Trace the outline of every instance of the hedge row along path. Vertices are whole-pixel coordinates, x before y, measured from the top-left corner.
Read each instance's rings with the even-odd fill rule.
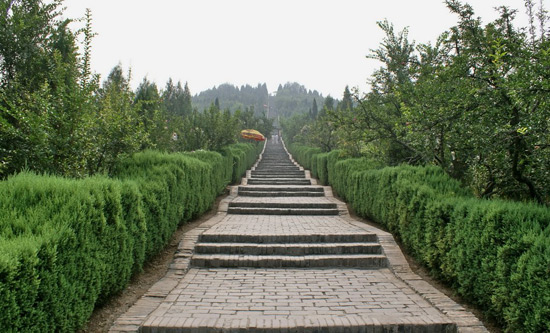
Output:
[[[333,197],[331,187],[318,185],[303,168],[294,162],[281,143],[268,142],[256,165],[249,170],[241,185],[232,187],[231,194],[221,202],[217,215],[185,234],[167,274],[124,314],[115,321],[110,332],[217,332],[222,331],[319,332],[488,332],[482,323],[472,314],[413,273],[391,234],[351,218],[344,203]]]

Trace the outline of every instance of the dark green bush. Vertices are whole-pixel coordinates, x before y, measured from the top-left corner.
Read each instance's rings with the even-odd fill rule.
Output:
[[[3,330],[24,331],[32,328],[38,331],[74,331],[87,320],[96,303],[100,302],[107,294],[119,291],[127,284],[134,266],[133,249],[128,241],[129,237],[123,218],[121,199],[122,186],[120,182],[101,177],[93,177],[81,181],[23,173],[0,184],[0,196],[2,200],[0,225],[2,226],[0,292],[16,302],[1,302],[0,326]],[[12,214],[2,214],[11,210]],[[19,222],[12,223],[12,218]]]
[[[151,151],[136,154],[120,162],[115,169],[116,178],[96,177],[78,180],[22,173],[0,183],[0,284],[0,331],[76,331],[87,321],[95,306],[126,287],[133,273],[141,270],[145,261],[164,247],[179,224],[199,215],[208,209],[230,180],[241,176],[254,162],[261,145],[238,144],[227,147],[228,155],[204,152],[169,154]]]
[[[327,165],[329,153],[319,153],[321,154],[313,155],[313,159],[315,159],[316,160],[315,165],[315,177],[319,179],[322,185],[328,185],[328,174]]]
[[[253,165],[257,158],[263,147],[263,144],[241,143],[231,145],[227,146],[222,149],[222,155],[233,158],[233,169],[231,181],[233,183],[239,182],[241,178],[245,173],[248,168]]]
[[[293,155],[294,159],[306,169],[312,170],[312,157],[313,155],[321,153],[321,148],[313,148],[294,143],[293,143],[288,146],[289,152]]]
[[[359,216],[369,218],[383,225],[401,240],[406,249],[428,268],[437,277],[452,285],[459,294],[481,308],[490,316],[498,320],[508,332],[541,332],[550,330],[550,211],[548,207],[531,204],[495,200],[489,201],[475,198],[456,181],[452,179],[440,168],[434,166],[422,167],[402,166],[385,168],[378,162],[362,158],[343,159],[337,150],[326,155],[326,170],[328,181],[338,195],[345,199]],[[299,163],[305,165],[312,149],[304,146],[290,144],[290,149]],[[325,154],[317,154],[315,165],[319,178],[323,173]]]

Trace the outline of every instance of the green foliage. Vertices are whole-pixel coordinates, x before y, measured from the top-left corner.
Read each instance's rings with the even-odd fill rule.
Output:
[[[289,150],[300,164],[305,164],[307,159],[316,159],[317,175],[322,174],[320,165],[326,165],[329,183],[337,194],[351,205],[352,209],[360,216],[374,220],[384,226],[398,238],[412,255],[430,270],[433,275],[453,286],[457,293],[479,307],[496,320],[508,331],[541,332],[550,329],[550,312],[547,305],[550,298],[550,283],[548,279],[548,268],[550,264],[550,211],[547,207],[531,203],[519,203],[507,201],[478,199],[457,181],[449,177],[443,169],[435,166],[419,167],[404,165],[396,167],[385,167],[382,163],[365,158],[343,158],[340,150],[327,153],[307,154],[318,150],[297,144],[289,144]]]
[[[302,139],[306,134],[307,128],[306,126],[312,121],[306,114],[295,114],[289,117],[281,119],[281,125],[283,129],[283,135],[287,143],[299,142],[303,144]]]
[[[59,19],[59,7],[62,1],[51,1],[47,4],[42,1],[1,1],[0,8],[2,14],[0,18],[0,162],[2,166],[0,173],[1,178],[25,168],[82,177],[86,172],[87,146],[90,140],[87,134],[92,119],[91,112],[91,92],[95,87],[95,82],[84,69],[84,63],[89,59],[85,56],[79,59],[75,43],[76,35],[68,27],[69,21]],[[86,39],[90,38],[88,30],[84,30]]]
[[[266,117],[245,114],[233,115],[214,106],[201,113],[191,111],[191,95],[188,85],[184,87],[169,80],[164,91],[159,91],[156,85],[145,78],[134,93],[130,86],[130,73],[125,75],[120,65],[116,65],[100,87],[98,75],[91,74],[91,43],[94,36],[90,10],[85,13],[84,27],[75,32],[70,29],[71,20],[61,20],[62,1],[23,1],[0,1],[0,29],[0,178],[4,179],[10,175],[26,170],[80,178],[99,173],[111,173],[117,162],[134,153],[147,149],[173,152],[199,149],[218,150],[225,145],[236,143],[244,121],[269,135],[272,129],[273,120]],[[81,34],[83,43],[80,51],[76,41]],[[264,84],[265,95],[267,99],[267,89]]]
[[[314,148],[298,144],[292,144],[289,146],[289,150],[294,157],[304,168],[309,169],[316,173],[317,172],[312,170],[312,169],[313,159],[312,157],[316,154],[322,153],[320,148]]]
[[[192,99],[189,87],[187,83],[185,84],[185,88],[182,88],[181,83],[179,81],[175,87],[171,78],[170,78],[162,94],[162,99],[164,103],[164,106],[168,115],[169,119],[182,119],[191,114],[192,108],[191,99]]]
[[[88,161],[88,169],[91,174],[103,171],[111,171],[119,159],[138,151],[143,145],[149,145],[149,136],[145,129],[144,123],[133,104],[134,96],[129,84],[129,79],[124,74],[122,69],[119,65],[114,67],[99,92],[99,98],[95,112],[95,125],[88,133],[94,141],[89,148],[91,152]]]
[[[533,1],[524,1],[531,21],[528,29],[514,27],[515,11],[505,7],[498,7],[499,18],[485,25],[475,15],[472,7],[457,0],[448,0],[445,5],[458,17],[457,25],[440,35],[436,42],[417,45],[409,39],[408,28],[398,32],[389,21],[377,22],[385,36],[379,47],[371,51],[368,58],[377,60],[382,66],[370,76],[371,91],[363,95],[345,88],[342,102],[335,106],[329,95],[325,100],[323,109],[315,117],[310,113],[310,120],[299,122],[295,119],[282,122],[286,140],[320,148],[327,152],[339,148],[348,156],[358,157],[363,156],[382,161],[385,165],[396,166],[405,163],[412,165],[438,165],[454,178],[469,186],[478,197],[510,199],[517,201],[529,200],[545,204],[550,204],[550,147],[548,107],[550,101],[547,78],[550,70],[550,41],[546,36],[548,16],[543,7],[535,15]],[[537,35],[534,27],[535,19],[539,21],[541,32]]]
[[[284,86],[280,84],[274,97],[270,97],[270,107],[271,105],[279,117],[290,117],[296,114],[303,114],[308,115],[310,111],[315,112],[311,108],[319,104],[323,106],[324,100],[323,96],[316,91],[308,90],[303,86],[295,82],[293,83],[286,83]]]
[[[232,158],[233,171],[231,179],[231,183],[238,183],[248,168],[252,166],[257,158],[257,155],[262,151],[263,145],[258,144],[242,143],[227,146],[222,149],[222,154],[227,157]]]
[[[237,144],[226,147],[232,153],[226,156],[213,152],[202,151],[172,154],[148,150],[118,161],[113,169],[116,179],[98,176],[78,180],[23,172],[0,183],[0,298],[0,331],[77,331],[86,321],[96,305],[101,303],[124,288],[134,272],[140,271],[145,261],[164,247],[179,224],[197,216],[211,207],[215,198],[233,177],[242,176],[241,170],[249,168],[255,161],[262,146],[250,144]]]
[[[208,109],[215,100],[218,99],[220,109],[226,109],[234,112],[238,110],[250,109],[258,116],[262,114],[265,109],[264,105],[268,105],[268,90],[266,84],[260,84],[256,87],[252,87],[249,85],[244,85],[239,88],[230,84],[224,84],[202,92],[194,96],[192,100],[193,107],[200,110]]]

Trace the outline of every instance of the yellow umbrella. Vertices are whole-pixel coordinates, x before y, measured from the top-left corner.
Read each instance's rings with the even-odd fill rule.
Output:
[[[252,139],[258,141],[264,141],[266,137],[256,130],[250,129],[246,129],[241,131],[241,136],[246,139]]]

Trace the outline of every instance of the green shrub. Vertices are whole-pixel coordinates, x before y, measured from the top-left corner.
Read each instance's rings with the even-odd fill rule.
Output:
[[[434,166],[420,167],[407,166],[385,167],[376,161],[360,158],[344,159],[338,150],[325,154],[314,154],[316,173],[321,179],[326,157],[326,171],[328,182],[337,194],[347,201],[359,216],[369,218],[383,225],[401,240],[406,249],[431,271],[434,275],[452,285],[461,296],[480,307],[490,316],[498,320],[507,331],[541,332],[550,330],[550,231],[550,211],[548,207],[531,204],[494,200],[490,201],[478,199],[452,179],[440,168]],[[293,143],[290,150],[298,162],[305,165],[313,149]]]
[[[313,158],[316,159],[315,166],[315,177],[319,179],[322,185],[328,185],[328,174],[327,165],[329,153],[319,153],[321,154],[314,155]]]
[[[122,220],[121,192],[122,188],[120,182],[101,177],[93,177],[83,180],[74,180],[23,173],[0,183],[0,195],[3,199],[0,215],[8,216],[26,224],[26,228],[3,217],[0,221],[2,232],[0,293],[8,293],[6,299],[16,300],[15,304],[2,302],[3,311],[0,315],[0,327],[17,331],[33,328],[39,331],[75,331],[87,320],[95,305],[109,293],[117,292],[125,286],[130,277],[133,265],[132,249],[128,241],[127,229]],[[14,213],[4,215],[10,209]]]
[[[263,144],[241,143],[231,145],[227,146],[222,149],[222,155],[233,158],[233,170],[232,174],[231,183],[238,183],[243,175],[245,174],[246,170],[252,166],[257,159],[258,155],[261,151],[263,147]]]
[[[303,166],[306,169],[312,170],[312,157],[317,154],[321,153],[321,148],[313,148],[294,143],[293,143],[288,146],[289,151],[297,162]]]
[[[202,152],[170,154],[153,151],[140,152],[119,162],[114,169],[115,178],[95,177],[79,180],[23,173],[0,182],[0,274],[0,331],[76,331],[87,321],[95,306],[125,288],[133,273],[141,270],[145,261],[164,247],[179,224],[199,215],[210,208],[216,197],[236,175],[240,176],[256,161],[261,145],[239,144],[227,147],[228,154]]]

